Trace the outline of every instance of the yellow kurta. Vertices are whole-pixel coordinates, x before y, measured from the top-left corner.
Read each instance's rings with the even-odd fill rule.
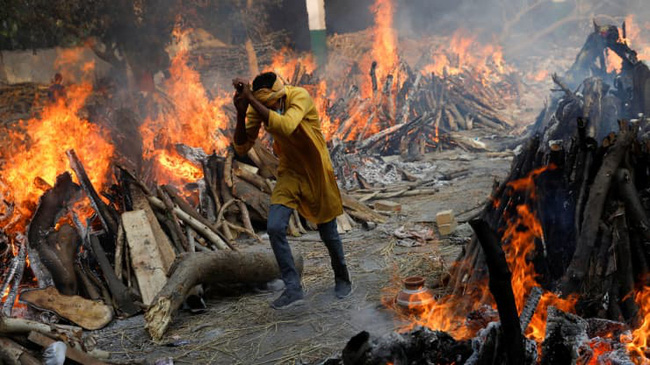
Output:
[[[285,114],[281,115],[274,111],[270,111],[269,120],[266,130],[273,136],[275,150],[279,157],[278,177],[276,186],[271,195],[271,204],[281,204],[294,209],[307,219],[317,224],[329,222],[343,213],[342,201],[325,141],[320,128],[319,116],[312,99],[306,90],[299,87],[286,86]],[[249,105],[246,116],[246,126],[247,142],[242,145],[233,144],[238,155],[245,155],[252,146],[257,138],[262,121],[258,113]]]

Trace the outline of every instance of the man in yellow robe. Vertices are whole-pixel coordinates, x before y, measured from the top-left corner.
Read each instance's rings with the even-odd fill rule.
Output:
[[[293,210],[297,209],[302,216],[318,225],[319,233],[329,252],[335,279],[335,293],[338,298],[344,298],[350,294],[352,287],[343,252],[342,243],[337,230],[336,217],[343,213],[342,203],[329,154],[320,126],[318,112],[308,92],[303,88],[284,85],[280,78],[271,71],[256,76],[251,87],[246,79],[236,79],[232,81],[237,91],[234,97],[234,103],[237,110],[237,122],[234,138],[234,146],[238,155],[245,155],[257,138],[261,124],[273,136],[275,153],[279,156],[278,178],[276,186],[272,193],[267,229],[273,250],[285,284],[285,291],[270,305],[275,309],[284,309],[303,302],[304,295],[286,236],[287,226]]]

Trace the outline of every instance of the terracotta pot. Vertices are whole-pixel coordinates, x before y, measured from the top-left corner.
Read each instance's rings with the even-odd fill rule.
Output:
[[[425,278],[418,276],[413,276],[411,277],[407,277],[403,282],[403,287],[397,295],[396,300],[396,304],[399,309],[405,313],[424,312],[433,303],[434,299],[432,292],[427,288],[425,286]]]

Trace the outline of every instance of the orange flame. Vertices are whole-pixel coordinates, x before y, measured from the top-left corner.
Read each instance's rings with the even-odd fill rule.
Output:
[[[6,164],[1,168],[0,173],[7,189],[4,196],[9,196],[16,205],[14,215],[18,214],[22,216],[21,221],[10,229],[10,233],[24,231],[35,206],[43,192],[42,187],[35,183],[39,178],[52,185],[58,175],[66,171],[72,172],[65,152],[69,149],[74,149],[83,163],[92,184],[97,187],[103,186],[106,181],[109,166],[114,149],[106,132],[98,126],[79,116],[80,111],[92,90],[92,86],[88,83],[68,86],[65,97],[45,106],[40,116],[21,123],[24,130],[20,131],[9,130],[5,133],[10,134],[11,144],[4,151]]]
[[[202,172],[190,162],[178,155],[174,146],[180,143],[197,148],[202,148],[205,153],[223,153],[229,144],[229,140],[226,136],[229,120],[222,107],[231,101],[230,97],[225,94],[210,100],[206,91],[201,82],[199,73],[188,66],[187,60],[188,54],[187,49],[181,47],[180,51],[174,56],[170,70],[171,76],[164,84],[165,91],[169,97],[173,106],[173,111],[159,114],[157,118],[148,118],[140,128],[146,157],[155,160],[155,177],[159,183],[164,184],[170,183],[179,185],[196,180],[202,176]]]
[[[287,47],[283,47],[280,51],[276,52],[272,57],[272,64],[263,71],[266,72],[272,71],[281,77],[285,82],[289,83],[294,76],[296,68],[299,64],[304,68],[304,72],[308,74],[313,73],[316,68],[316,64],[312,55],[308,54],[299,56],[293,51]]]
[[[488,75],[504,74],[510,71],[503,58],[502,46],[496,45],[482,45],[476,40],[476,36],[470,35],[468,31],[460,29],[454,33],[447,49],[432,55],[432,63],[424,67],[422,71],[425,74],[435,74],[439,76],[448,75],[454,75],[462,73],[464,69],[472,69],[477,72]]]
[[[650,333],[650,286],[645,286],[643,289],[638,291],[635,296],[635,301],[639,308],[638,316],[641,319],[639,327],[633,331],[631,340],[626,344],[627,350],[633,362],[637,365],[645,365],[650,364],[650,352],[648,352],[648,348]],[[623,338],[621,342],[627,342]]]
[[[589,361],[584,364],[587,365],[599,365],[604,363],[600,360],[600,356],[607,353],[611,352],[613,350],[611,344],[599,338],[595,338],[588,343],[593,352],[593,354]],[[611,364],[611,361],[606,361],[605,364]]]
[[[527,297],[535,286],[539,286],[534,266],[530,260],[536,249],[536,240],[543,240],[543,230],[539,219],[529,206],[522,204],[515,207],[517,215],[508,218],[508,224],[502,238],[506,243],[503,247],[512,276],[512,286],[515,297],[515,301],[519,312],[523,309]],[[564,311],[572,312],[578,297],[572,296],[567,299],[562,299],[550,292],[544,292],[536,311],[526,332],[527,336],[539,343],[543,342],[545,335],[547,310],[548,306],[554,306]],[[535,199],[535,179],[543,172],[554,169],[555,165],[549,165],[535,170],[522,179],[509,182],[508,186],[514,191],[527,193],[531,199]]]
[[[398,64],[397,47],[397,37],[392,25],[393,21],[394,6],[392,0],[376,0],[374,4],[371,6],[371,10],[374,14],[375,24],[373,31],[373,42],[372,51],[370,55],[372,59],[366,61],[367,66],[364,70],[369,70],[372,61],[377,61],[376,71],[377,79],[380,82],[385,79],[387,75],[394,71]],[[368,80],[362,87],[362,97],[370,97],[372,92],[370,80]]]
[[[637,52],[637,55],[640,60],[650,60],[650,42],[647,41],[648,32],[650,32],[650,22],[647,22],[642,25],[639,25],[634,14],[629,14],[625,20],[627,37],[623,40],[629,46]]]

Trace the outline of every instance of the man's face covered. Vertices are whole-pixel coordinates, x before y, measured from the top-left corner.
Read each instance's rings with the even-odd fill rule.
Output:
[[[286,92],[284,84],[278,76],[271,88],[262,88],[253,92],[253,95],[262,103],[268,108],[277,112],[282,115],[284,111],[284,101],[286,97]]]

